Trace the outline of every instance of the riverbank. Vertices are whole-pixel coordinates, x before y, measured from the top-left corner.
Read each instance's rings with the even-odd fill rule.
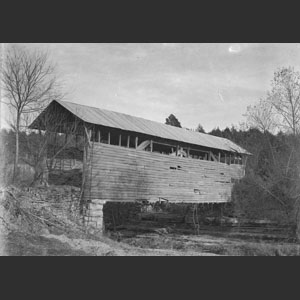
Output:
[[[108,230],[105,235],[98,233],[83,226],[76,210],[72,205],[66,205],[63,197],[52,199],[46,197],[50,193],[57,192],[58,187],[51,187],[43,191],[36,189],[30,191],[13,187],[6,190],[6,195],[2,200],[0,206],[1,219],[0,226],[0,255],[13,256],[213,256],[218,255],[241,256],[286,255],[284,256],[300,255],[300,244],[286,242],[282,240],[262,240],[260,235],[238,234],[233,231],[225,231],[219,226],[207,226],[205,230],[198,227],[198,235],[190,231],[183,232],[170,228],[140,228],[136,226],[130,230]],[[67,187],[60,187],[60,192],[70,189]]]
[[[143,247],[138,247],[114,240],[109,237],[90,230],[82,225],[76,211],[70,212],[65,209],[65,204],[63,199],[58,199],[51,201],[42,197],[41,191],[35,190],[30,191],[14,187],[11,187],[6,190],[1,206],[5,221],[9,227],[5,234],[3,231],[1,246],[3,251],[0,255],[17,256],[191,256],[214,255],[213,253],[205,253],[190,250],[184,251],[173,249],[158,249]],[[49,189],[44,192],[49,194]]]

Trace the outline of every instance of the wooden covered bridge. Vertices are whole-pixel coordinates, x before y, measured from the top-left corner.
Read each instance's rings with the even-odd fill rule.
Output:
[[[84,137],[85,143],[83,158],[83,201],[91,221],[101,224],[102,206],[106,201],[125,201],[129,202],[142,201],[156,202],[161,200],[178,203],[220,203],[230,201],[233,184],[244,176],[246,160],[249,152],[227,139],[188,130],[124,114],[64,101],[52,101],[30,126],[31,129],[47,130],[76,136],[80,135]]]

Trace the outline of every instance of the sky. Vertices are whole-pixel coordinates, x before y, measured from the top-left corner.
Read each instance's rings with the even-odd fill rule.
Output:
[[[252,43],[191,44],[162,43],[156,44],[101,44],[24,44],[30,49],[40,49],[48,51],[51,60],[57,67],[57,72],[67,92],[66,100],[81,104],[98,107],[164,123],[166,118],[172,113],[177,117],[183,127],[194,128],[200,123],[207,132],[217,127],[223,129],[228,126],[237,125],[246,120],[243,116],[248,106],[255,103],[270,89],[270,85],[274,72],[280,67],[291,66],[300,71],[300,44],[262,44]]]

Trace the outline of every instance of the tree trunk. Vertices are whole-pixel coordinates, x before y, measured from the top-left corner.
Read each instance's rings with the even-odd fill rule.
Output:
[[[35,170],[35,174],[33,184],[35,186],[48,186],[49,175],[49,171],[47,163],[47,159],[48,155],[47,154],[48,144],[46,136],[46,131],[45,134],[45,139],[44,143],[41,147],[40,153],[39,154],[34,168]],[[40,130],[39,135],[40,139],[43,140],[43,136]]]
[[[34,166],[35,172],[34,179],[32,183],[32,186],[48,186],[49,174],[48,168],[47,165],[47,157],[45,156],[43,156],[37,163],[35,167]]]
[[[18,114],[17,118],[16,127],[16,132],[15,149],[15,156],[13,172],[13,181],[14,183],[18,174],[19,155],[19,133],[20,121],[20,117]]]
[[[299,223],[295,226],[297,226],[296,229],[296,235],[295,233],[297,241],[300,242],[300,222],[297,222]]]
[[[42,157],[41,168],[42,169],[41,172],[42,172],[40,184],[44,186],[48,186],[49,177],[49,173],[47,165],[47,155],[45,155]]]
[[[300,242],[300,205],[299,201],[300,200],[296,201],[296,204],[294,209],[295,213],[295,236],[298,242]]]

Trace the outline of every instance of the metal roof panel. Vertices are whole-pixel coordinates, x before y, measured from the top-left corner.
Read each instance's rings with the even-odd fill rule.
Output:
[[[107,110],[78,104],[71,102],[54,100],[79,118],[86,122],[90,123],[119,129],[123,130],[136,132],[167,139],[179,141],[186,143],[224,150],[227,151],[236,152],[244,154],[250,154],[249,152],[227,139],[206,134],[192,131],[182,128],[180,128],[141,118],[125,114]]]

